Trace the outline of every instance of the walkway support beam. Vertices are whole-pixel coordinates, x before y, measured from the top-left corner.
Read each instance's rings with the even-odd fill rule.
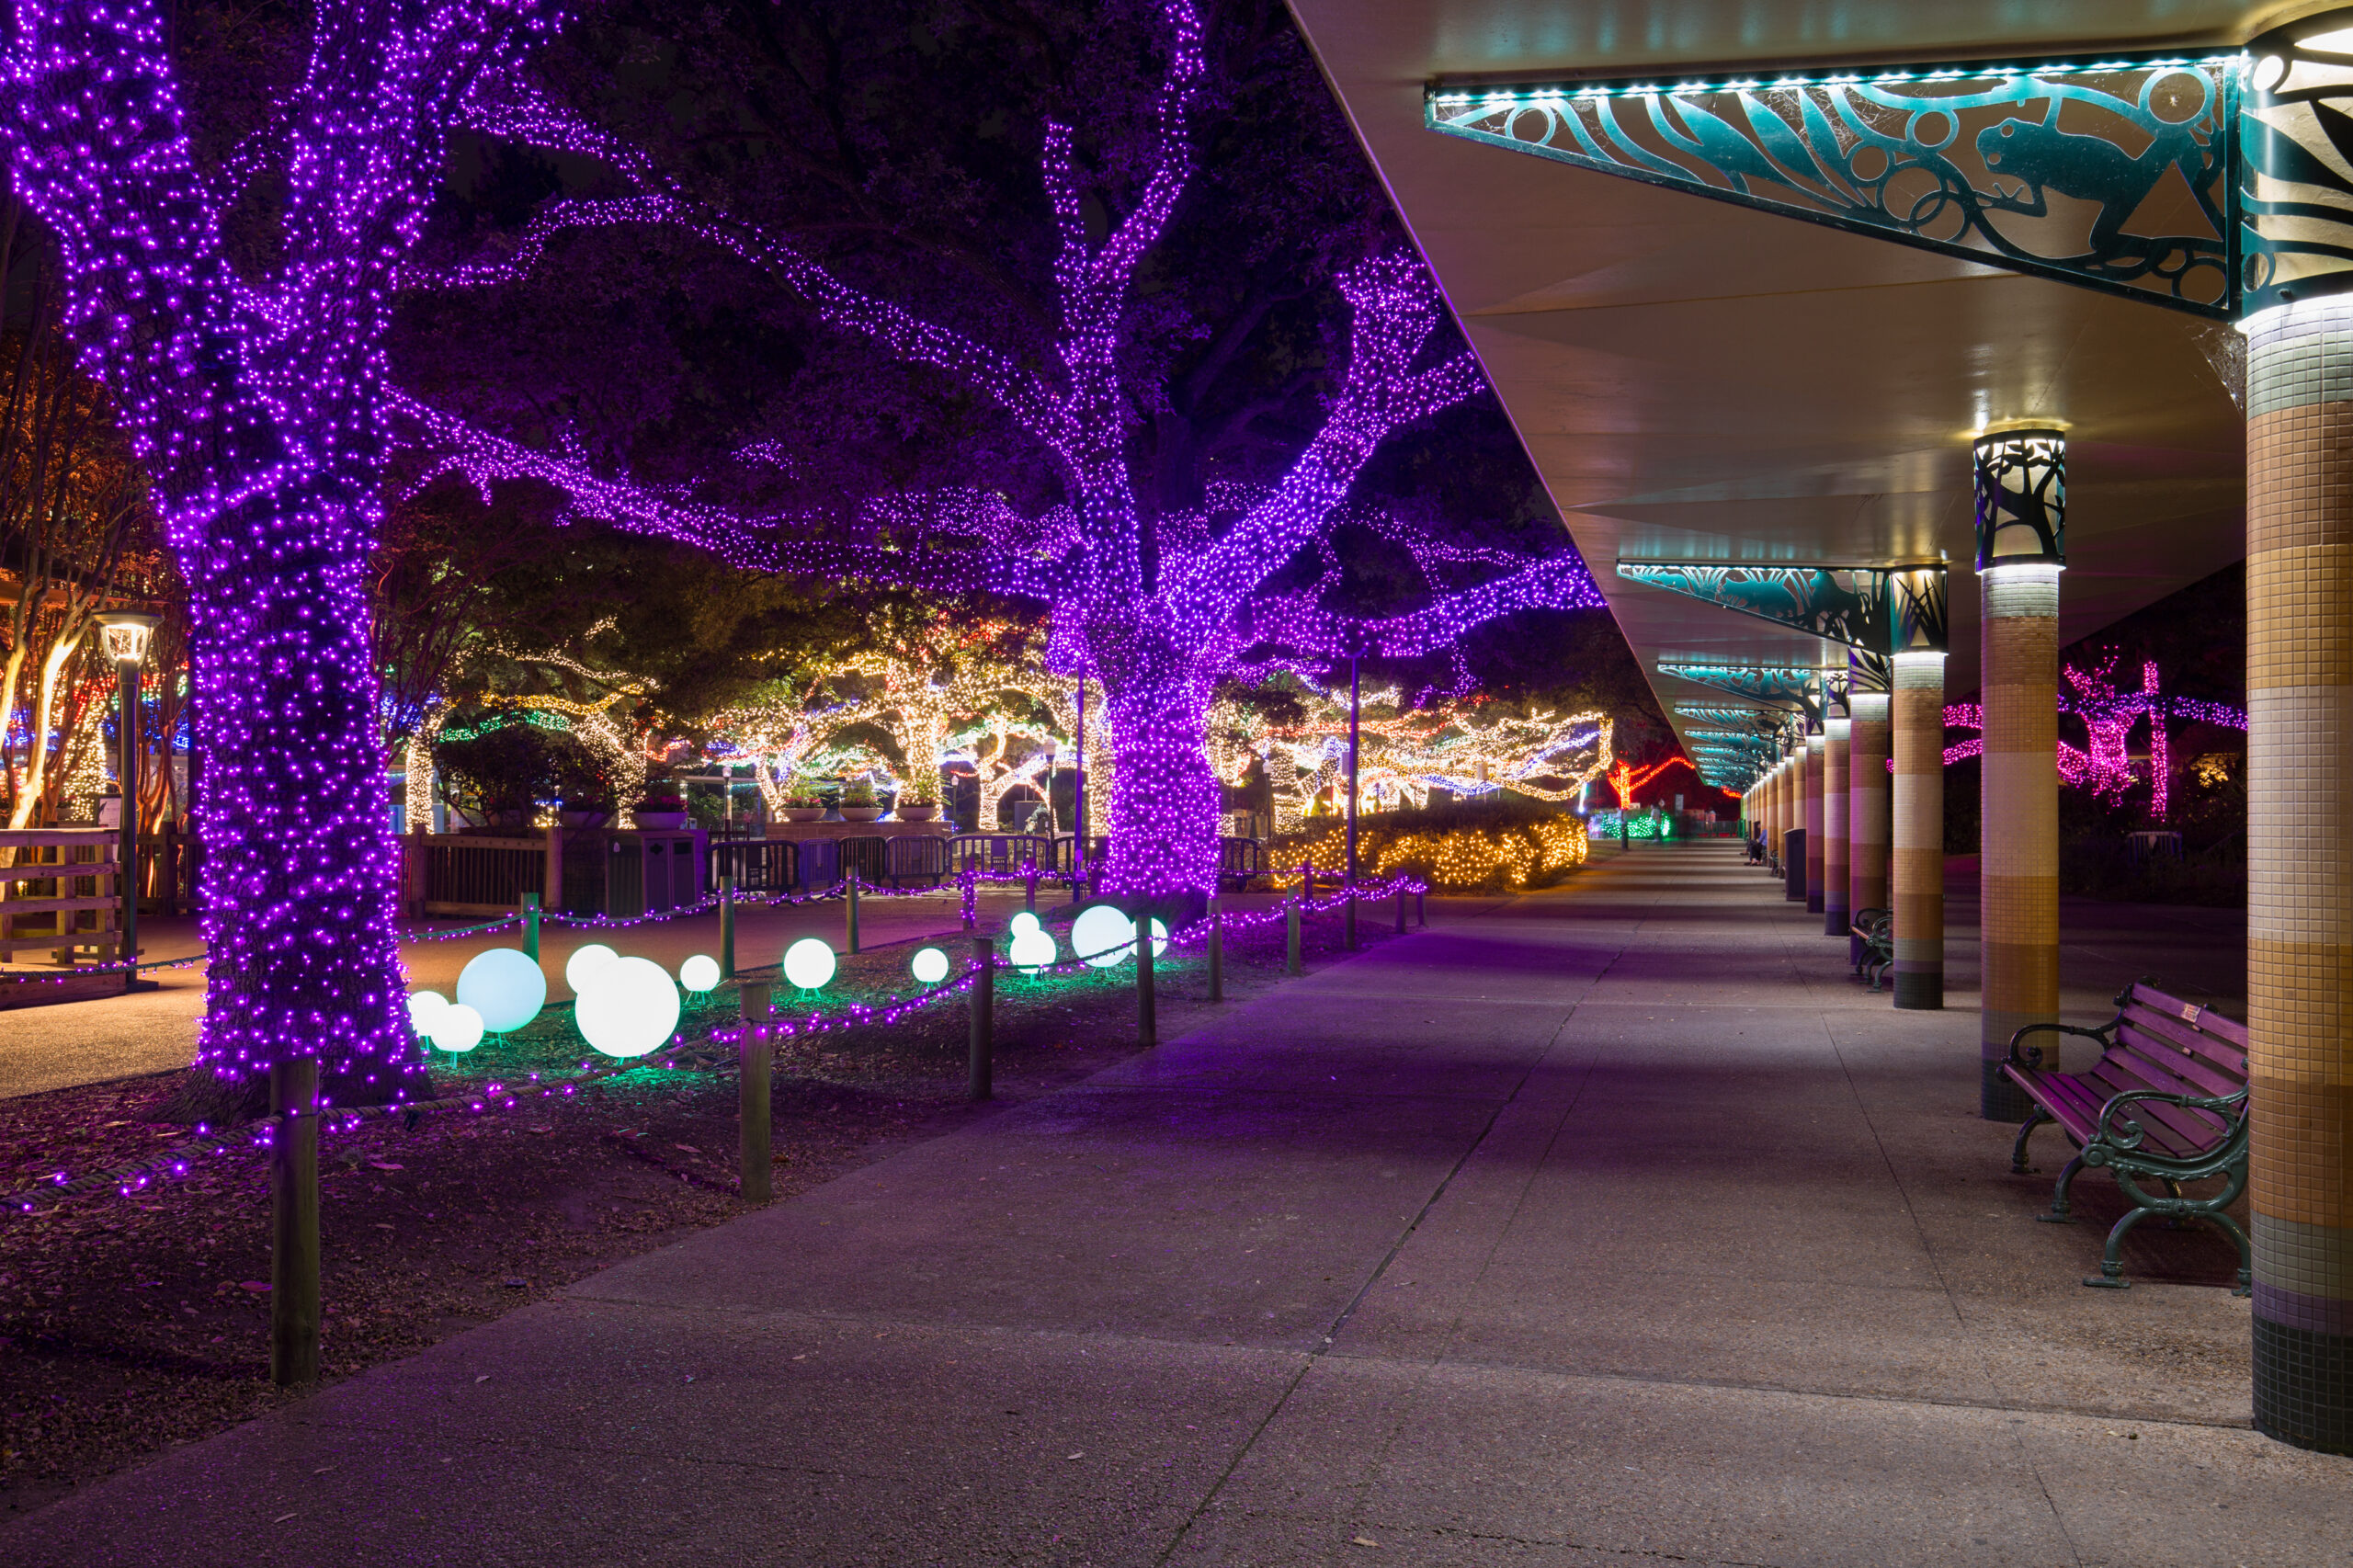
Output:
[[[1824,773],[1823,793],[1824,933],[1828,936],[1846,937],[1852,923],[1849,908],[1850,854],[1849,836],[1849,771],[1851,719],[1836,714],[1825,720]]]
[[[1805,833],[1805,909],[1810,913],[1822,914],[1826,906],[1826,774],[1827,736],[1821,726],[1813,726],[1806,739],[1804,818]]]
[[[1891,871],[1894,939],[1893,1006],[1907,1010],[1941,1010],[1944,986],[1943,811],[1943,728],[1944,675],[1947,653],[1946,572],[1941,565],[1897,573],[1890,584],[1896,611],[1892,645],[1891,750],[1893,760]]]
[[[2033,1108],[2022,1092],[2001,1074],[2011,1039],[2023,1026],[2058,1022],[2058,776],[2056,771],[2059,584],[2064,562],[2065,439],[2057,429],[2029,428],[1985,434],[1972,447],[1979,572],[1982,593],[1983,758],[1981,771],[1981,1116],[2016,1124]],[[2044,1067],[2060,1066],[2059,1035],[2042,1043]]]
[[[2353,293],[2268,310],[2247,323],[2249,903],[2248,937],[2255,1424],[2261,1432],[2302,1447],[2353,1453]]]

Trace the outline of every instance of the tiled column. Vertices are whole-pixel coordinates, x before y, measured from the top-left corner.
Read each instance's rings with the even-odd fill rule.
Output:
[[[1848,775],[1850,719],[1835,715],[1826,721],[1824,782],[1824,934],[1841,937],[1848,935],[1851,920],[1849,912]]]
[[[2058,1020],[2057,684],[2059,585],[2064,545],[2064,439],[2056,430],[2015,430],[1981,437],[1974,449],[1979,569],[1983,605],[1981,627],[1984,747],[1981,769],[1981,1115],[1987,1119],[2017,1123],[2031,1112],[2030,1102],[2000,1071],[2015,1031],[2027,1025]],[[2045,1067],[2059,1066],[2058,1035],[2038,1040]]]
[[[1788,762],[1788,777],[1785,802],[1786,829],[1793,834],[1806,828],[1806,803],[1810,784],[1809,750],[1802,740],[1793,745]],[[1785,880],[1785,897],[1802,902],[1807,882],[1805,861],[1809,852],[1805,844],[1800,843],[1794,874]]]
[[[1851,912],[1888,908],[1888,884],[1890,698],[1886,692],[1856,690],[1850,699],[1852,710],[1849,750],[1849,904]],[[1860,938],[1850,938],[1850,958],[1859,961]]]
[[[1821,914],[1825,905],[1825,812],[1826,735],[1817,731],[1807,735],[1804,821],[1806,831],[1805,908],[1812,913]]]
[[[1946,652],[1945,568],[1938,566],[1890,574],[1893,604],[1891,748],[1893,763],[1891,824],[1891,906],[1894,918],[1893,1006],[1903,1010],[1938,1010],[1943,1006],[1944,954],[1943,843],[1943,710]]]
[[[2353,296],[2340,294],[2266,310],[2247,320],[2247,651],[2249,798],[2248,998],[2251,1050],[2254,1410],[2257,1429],[2298,1446],[2353,1453]]]

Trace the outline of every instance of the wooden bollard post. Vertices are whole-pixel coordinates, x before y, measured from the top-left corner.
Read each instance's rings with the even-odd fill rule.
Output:
[[[771,1105],[771,1047],[767,1022],[771,1009],[771,989],[769,983],[747,982],[739,990],[743,1033],[739,1045],[739,1151],[741,1196],[745,1202],[764,1203],[772,1199]]]
[[[733,979],[736,973],[734,877],[732,872],[719,878],[720,954],[719,960],[722,978]]]
[[[846,952],[856,955],[859,950],[859,883],[856,870],[850,870],[845,876],[846,930]]]
[[[1038,881],[1038,872],[1034,858],[1025,865],[1025,910],[1034,913],[1036,909]]]
[[[1355,951],[1358,948],[1356,888],[1353,881],[1345,885],[1343,907],[1343,945],[1346,950]]]
[[[522,949],[529,958],[536,963],[540,956],[541,913],[540,894],[533,892],[524,892],[521,897],[524,928]]]
[[[1302,974],[1301,903],[1293,903],[1286,908],[1286,948],[1285,974],[1295,975]]]
[[[970,994],[968,1008],[970,1023],[968,1074],[968,1097],[975,1102],[993,1098],[993,1005],[995,963],[994,938],[983,935],[973,937],[972,958],[976,971]]]
[[[278,1063],[269,1072],[270,1109],[277,1118],[269,1160],[272,1210],[271,1300],[271,1377],[276,1386],[297,1386],[317,1381],[320,1369],[320,1256],[315,1060],[305,1058]]]
[[[1223,1000],[1222,908],[1221,900],[1213,897],[1210,900],[1208,910],[1210,924],[1207,950],[1208,998],[1211,1003]]]
[[[1150,908],[1148,904],[1139,904],[1135,919],[1134,958],[1136,968],[1139,1044],[1147,1048],[1156,1045],[1156,1004]]]
[[[1395,934],[1402,935],[1406,932],[1406,891],[1402,882],[1397,891],[1395,916]]]

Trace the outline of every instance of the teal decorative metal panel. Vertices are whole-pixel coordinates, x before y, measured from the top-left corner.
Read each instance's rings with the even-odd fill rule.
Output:
[[[1667,83],[1655,78],[1427,90],[1425,120],[1431,130],[1569,164],[2119,293],[2216,319],[2234,315],[2237,263],[2232,163],[2243,56],[2149,55]]]
[[[1620,577],[1701,600],[1855,647],[1877,651],[1888,646],[1886,572],[1874,568],[1805,564],[1776,565],[1683,562],[1620,562],[1615,564]]]

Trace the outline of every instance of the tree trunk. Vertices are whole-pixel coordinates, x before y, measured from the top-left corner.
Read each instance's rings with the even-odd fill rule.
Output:
[[[1208,690],[1179,667],[1161,679],[1124,679],[1107,696],[1119,764],[1109,801],[1109,860],[1105,873],[1108,891],[1160,897],[1213,891],[1218,862],[1221,787],[1208,761],[1205,746]]]
[[[322,1103],[353,1105],[423,1097],[430,1088],[403,1017],[404,987],[393,924],[398,894],[396,850],[384,805],[378,677],[370,662],[364,502],[353,487],[268,502],[269,516],[224,518],[215,546],[188,562],[192,617],[206,657],[195,665],[196,750],[202,760],[203,929],[211,965],[197,1066],[222,1083],[259,1094],[272,1064],[301,1056],[319,1059]],[[332,553],[319,540],[347,544]]]

